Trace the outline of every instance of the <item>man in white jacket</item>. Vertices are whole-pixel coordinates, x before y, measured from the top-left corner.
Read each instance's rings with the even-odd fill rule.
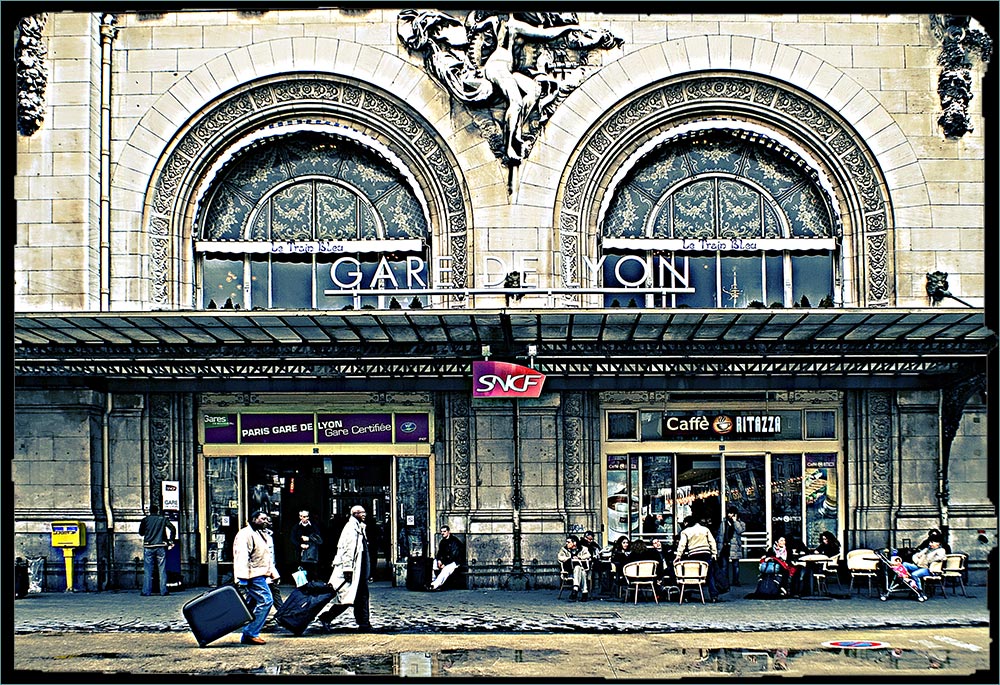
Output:
[[[239,531],[235,537],[233,545],[234,575],[239,585],[244,586],[254,603],[253,612],[253,619],[243,630],[241,642],[245,644],[261,645],[266,643],[259,635],[274,602],[268,582],[268,578],[278,579],[279,575],[274,566],[268,538],[264,532],[268,522],[268,515],[260,511],[256,511],[250,516],[249,525]]]
[[[338,605],[353,605],[354,616],[360,632],[371,632],[368,579],[371,572],[365,523],[366,511],[362,506],[357,505],[351,508],[351,517],[345,526],[339,538],[337,550],[333,563],[333,572],[329,582],[338,591]],[[329,620],[333,612],[324,612],[318,619]]]

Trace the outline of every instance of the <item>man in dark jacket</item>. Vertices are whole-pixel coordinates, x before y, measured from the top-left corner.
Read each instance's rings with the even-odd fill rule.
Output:
[[[432,569],[434,577],[429,589],[439,591],[450,576],[464,561],[465,552],[463,542],[451,535],[449,526],[441,526],[440,531],[442,538],[439,544]]]
[[[177,534],[173,523],[166,517],[159,514],[159,507],[152,503],[149,508],[150,513],[140,521],[138,532],[143,538],[144,558],[144,578],[141,596],[150,596],[152,592],[152,579],[155,567],[158,572],[160,595],[168,595],[166,565],[166,554],[168,547],[172,547]]]
[[[318,526],[312,523],[310,519],[310,512],[302,509],[299,513],[299,522],[292,528],[291,539],[297,547],[300,567],[306,571],[308,580],[326,580],[318,576],[318,568],[320,557],[320,546],[323,542]]]

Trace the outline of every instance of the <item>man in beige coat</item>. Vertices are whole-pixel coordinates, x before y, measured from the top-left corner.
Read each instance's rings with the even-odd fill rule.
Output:
[[[274,602],[267,578],[277,579],[280,575],[274,566],[268,538],[265,531],[269,521],[268,515],[260,511],[255,511],[250,518],[248,526],[240,530],[235,537],[233,545],[233,557],[234,575],[239,585],[244,586],[253,602],[253,620],[243,630],[241,643],[259,645],[266,643],[259,635]]]
[[[333,571],[329,582],[338,592],[338,605],[353,605],[354,616],[360,632],[371,632],[368,579],[370,572],[370,565],[365,521],[367,513],[362,506],[357,505],[351,508],[351,517],[345,526],[339,538],[337,550],[333,563]],[[328,621],[337,612],[331,611],[317,617],[322,621]]]

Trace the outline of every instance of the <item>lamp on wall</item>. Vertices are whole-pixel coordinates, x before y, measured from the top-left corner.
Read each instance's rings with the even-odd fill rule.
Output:
[[[488,361],[491,354],[491,349],[490,345],[482,345],[481,351],[481,355]]]
[[[534,369],[534,359],[537,354],[538,350],[537,345],[527,345],[527,351],[529,358],[529,366]]]

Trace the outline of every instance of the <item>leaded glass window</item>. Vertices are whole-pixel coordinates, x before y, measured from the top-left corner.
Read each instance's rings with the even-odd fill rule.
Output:
[[[833,306],[838,247],[831,208],[815,177],[794,153],[719,129],[669,142],[647,155],[616,191],[602,226],[601,250],[603,283],[606,289],[669,288],[685,292],[650,294],[606,293],[605,307],[637,307],[747,308],[752,307]]]
[[[427,287],[428,228],[425,214],[411,186],[385,158],[354,141],[311,132],[264,140],[241,152],[219,172],[201,208],[196,246],[200,267],[200,305],[205,308],[301,309],[408,308],[426,305],[425,295],[357,292],[419,290]]]

